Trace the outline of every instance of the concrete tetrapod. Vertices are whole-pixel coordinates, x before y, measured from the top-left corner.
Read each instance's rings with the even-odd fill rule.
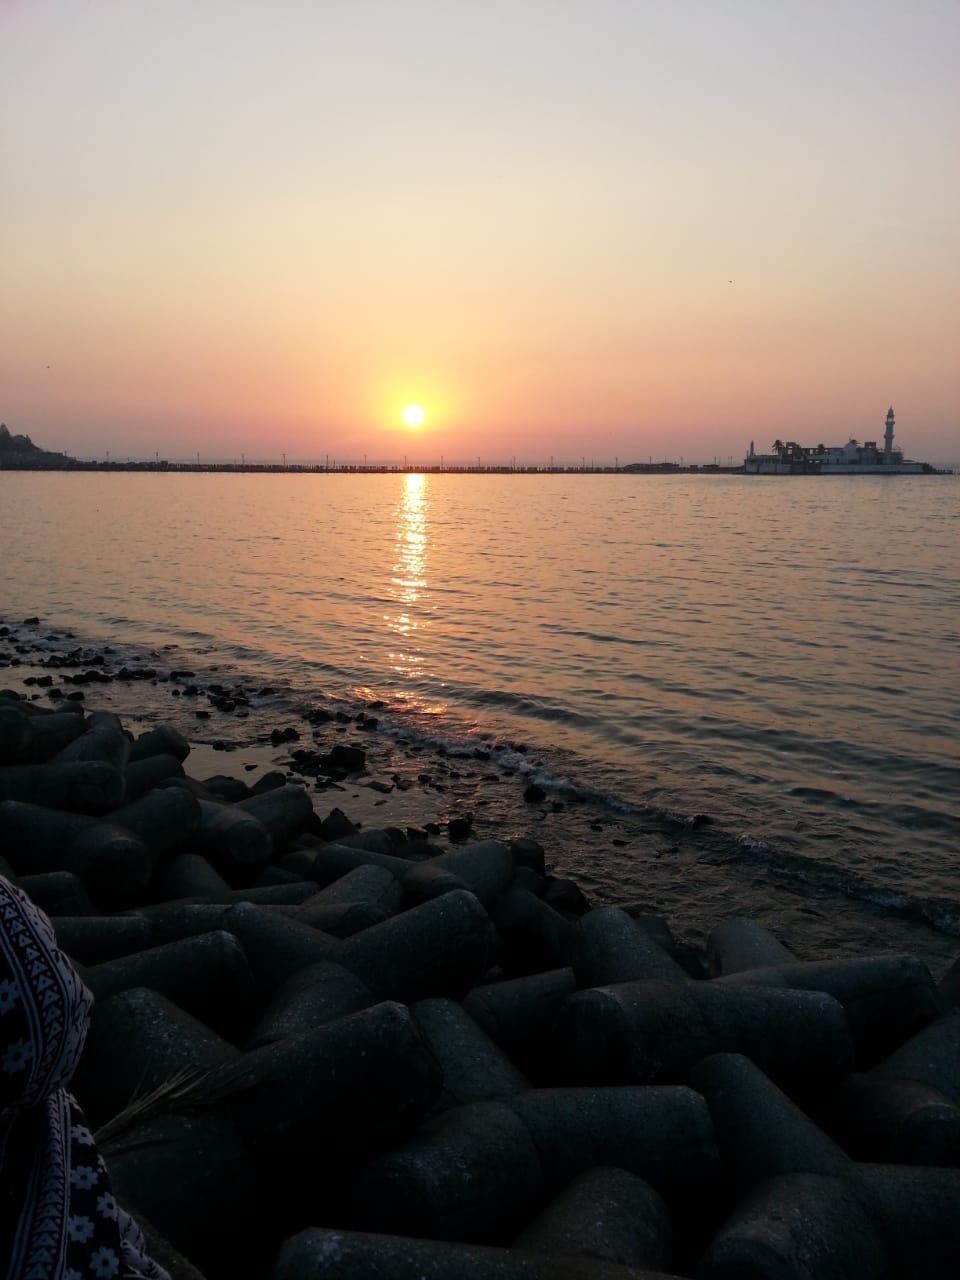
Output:
[[[102,814],[122,804],[125,796],[125,782],[122,772],[103,760],[92,760],[0,767],[0,801],[10,799],[51,808],[90,814]]]
[[[155,868],[170,854],[183,848],[200,824],[199,803],[188,791],[175,788],[158,788],[147,793],[131,803],[111,813],[108,820],[111,824],[122,827],[139,837],[148,849]]]
[[[328,886],[350,872],[362,867],[375,866],[391,871],[400,881],[418,865],[391,854],[384,854],[353,848],[337,843],[329,843],[318,848],[294,850],[281,860],[281,864],[304,878],[312,880],[320,886]]]
[[[151,860],[145,846],[133,833],[100,821],[90,816],[10,800],[0,803],[0,847],[20,875],[42,874],[56,870],[66,870],[78,875],[95,898],[114,905],[125,905],[140,896],[150,880]]]
[[[459,890],[414,907],[340,943],[332,959],[355,974],[382,999],[398,999],[407,1002],[438,995],[461,996],[489,967],[495,937],[488,915],[474,894]]]
[[[30,740],[23,763],[44,763],[53,759],[59,752],[82,734],[86,726],[83,713],[65,711],[61,713],[50,713],[30,718]]]
[[[275,990],[248,1042],[248,1048],[257,1048],[292,1035],[302,1034],[317,1027],[378,1003],[377,999],[356,976],[332,961],[320,961],[296,972]]]
[[[872,1074],[850,1077],[836,1101],[837,1116],[834,1123],[848,1150],[859,1160],[916,1165],[960,1165],[960,1107],[941,1092],[915,1080],[878,1077]]]
[[[450,873],[460,880],[488,909],[508,886],[515,870],[514,857],[509,847],[497,840],[486,840],[465,845],[430,859],[426,865],[438,870]]]
[[[139,916],[112,916],[59,916],[52,919],[58,944],[74,962],[84,965],[94,965],[148,948],[152,942],[150,926],[147,920]]]
[[[640,1271],[597,1259],[538,1254],[525,1251],[389,1235],[313,1228],[284,1242],[270,1280],[456,1280],[672,1280],[668,1276],[650,1271]]]
[[[442,1086],[437,1106],[444,1109],[472,1102],[507,1099],[530,1088],[529,1082],[459,1003],[445,998],[431,998],[414,1003],[410,1010],[430,1051],[441,1068]]]
[[[635,1267],[665,1270],[670,1266],[672,1254],[672,1230],[669,1210],[660,1195],[644,1180],[622,1169],[610,1166],[591,1169],[575,1178],[515,1240],[513,1248],[548,1254],[592,1257]]]
[[[142,901],[151,879],[155,862],[152,854],[138,834],[111,821],[101,821],[84,828],[64,849],[64,863],[84,880],[96,900],[106,908],[126,907]]]
[[[421,1119],[439,1092],[439,1071],[405,1006],[386,1001],[299,1035],[290,1036],[246,1053],[233,1072],[225,1075],[226,1107],[272,1180],[298,1180],[301,1160],[309,1169],[321,1149],[330,1175],[340,1179],[344,1168],[410,1131]]]
[[[173,755],[181,764],[190,752],[189,742],[176,727],[168,723],[163,723],[139,735],[130,747],[130,761],[137,762],[153,757],[164,755]]]
[[[17,886],[43,911],[49,916],[64,915],[93,915],[95,910],[82,881],[70,871],[53,871],[45,873],[18,877]]]
[[[131,741],[123,731],[120,721],[112,712],[92,712],[86,719],[84,731],[60,750],[52,759],[57,763],[96,761],[107,763],[123,775],[130,756]]]
[[[698,1272],[698,1280],[884,1280],[892,1275],[886,1253],[853,1187],[841,1178],[814,1174],[795,1174],[774,1178],[760,1184],[738,1206],[709,1246]]]
[[[497,900],[492,911],[492,917],[502,940],[500,962],[504,972],[511,976],[540,972],[568,964],[573,949],[574,927],[568,920],[539,897],[525,889],[510,889]]]
[[[541,973],[475,987],[464,1000],[464,1007],[485,1031],[519,1067],[538,1078],[555,1076],[555,1058],[550,1034],[556,1014],[577,987],[572,968],[562,968]]]
[[[180,853],[168,859],[159,869],[156,887],[162,898],[170,900],[205,896],[222,897],[230,894],[230,887],[202,855],[191,853]]]
[[[719,1158],[710,1113],[701,1095],[684,1086],[622,1086],[531,1090],[510,1098],[508,1104],[523,1121],[540,1156],[546,1187],[552,1195],[586,1169],[613,1165],[643,1178],[670,1202],[695,1201],[714,1189],[719,1172]]]
[[[527,1127],[511,1107],[501,1102],[481,1102],[448,1110],[419,1129],[407,1142],[377,1158],[360,1173],[352,1196],[358,1225],[365,1230],[409,1233],[437,1240],[456,1240],[477,1243],[507,1243],[544,1204],[546,1197],[539,1156]]]
[[[241,902],[228,907],[222,918],[222,926],[239,938],[261,993],[265,995],[272,992],[296,972],[325,959],[340,959],[335,953],[338,943],[312,927],[256,904]]]
[[[145,986],[157,991],[230,1040],[241,1034],[251,1019],[255,996],[254,980],[240,943],[230,932],[216,931],[155,947],[94,966],[86,972],[84,980],[97,999],[102,1000],[117,992]]]
[[[214,1280],[261,1273],[275,1248],[274,1227],[264,1209],[264,1189],[259,1185],[251,1157],[223,1108],[199,1108],[149,1117],[99,1142],[115,1194],[144,1215],[166,1239]]]
[[[240,869],[253,869],[265,865],[272,855],[274,843],[271,833],[255,814],[233,806],[199,800],[200,823],[193,837],[195,850],[210,858],[213,863],[228,879]]]
[[[918,1165],[960,1165],[960,1015],[951,1013],[932,1022],[879,1063],[867,1076],[854,1077],[846,1091],[841,1119],[850,1144],[860,1158]]]
[[[211,1072],[239,1059],[239,1050],[155,991],[134,987],[95,1004],[83,1055],[72,1086],[88,1116],[96,1126],[119,1114],[131,1101],[173,1081],[199,1085]]]
[[[557,1053],[565,1056],[570,1074],[576,1081],[598,1083],[647,1083],[685,1079],[687,1072],[701,1059],[717,1052],[744,1053],[775,1079],[838,1077],[852,1066],[853,1051],[844,1008],[832,997],[816,991],[798,991],[759,986],[730,986],[716,981],[696,983],[635,982],[577,992],[567,1000],[556,1019],[554,1042]]]
[[[887,1250],[897,1275],[909,1276],[911,1280],[955,1280],[960,1270],[960,1170],[859,1163],[852,1166],[847,1180]]]
[[[846,1011],[856,1049],[858,1066],[862,1069],[870,1067],[941,1013],[940,1004],[932,977],[925,963],[912,956],[894,955],[841,960],[801,962],[739,972],[716,980],[726,986],[778,986],[800,991],[819,991],[829,994],[841,1003]]]
[[[688,981],[686,973],[625,911],[615,907],[593,909],[580,919],[575,928],[572,965],[579,987],[603,986],[644,979],[680,982]]]
[[[182,765],[175,755],[161,754],[136,761],[131,760],[127,764],[125,770],[126,791],[128,800],[133,801],[160,784],[171,778],[179,778],[183,776]]]
[[[747,1058],[739,1054],[716,1054],[702,1060],[690,1073],[690,1085],[706,1097],[726,1174],[731,1177],[741,1193],[769,1178],[791,1173],[843,1174],[851,1164],[846,1153],[821,1130]]]
[[[722,922],[709,933],[707,944],[707,966],[711,978],[747,970],[796,963],[797,957],[769,931],[755,920],[745,917],[733,917]]]
[[[282,787],[236,802],[234,808],[239,812],[251,814],[269,831],[273,844],[274,854],[283,849],[292,838],[305,828],[313,815],[313,808],[310,796],[302,786],[288,783]]]

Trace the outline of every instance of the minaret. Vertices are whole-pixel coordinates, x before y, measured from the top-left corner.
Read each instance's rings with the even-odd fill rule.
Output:
[[[890,461],[892,456],[895,421],[895,416],[892,404],[889,408],[886,417],[884,442],[885,440],[884,455],[886,460]]]

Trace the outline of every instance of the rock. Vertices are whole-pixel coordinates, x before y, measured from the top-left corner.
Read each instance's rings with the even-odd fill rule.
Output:
[[[518,869],[522,867],[528,868],[542,876],[546,876],[545,853],[543,847],[535,840],[528,838],[522,838],[510,841],[510,850],[513,855],[515,865]]]
[[[319,833],[323,840],[335,842],[346,836],[354,834],[358,829],[339,808],[334,808],[320,824]]]
[[[366,750],[357,746],[338,743],[333,745],[329,752],[321,758],[321,766],[325,772],[333,772],[353,773],[358,772],[364,768],[366,763]]]
[[[460,841],[468,839],[472,831],[472,815],[462,815],[450,819],[447,824],[448,834],[451,841]]]
[[[546,793],[543,788],[534,783],[526,785],[523,794],[523,798],[526,803],[542,803],[546,798]]]
[[[142,761],[152,756],[163,755],[172,755],[181,763],[185,760],[190,751],[189,743],[182,733],[174,726],[164,722],[141,734],[133,744],[130,750],[130,758],[132,762]]]

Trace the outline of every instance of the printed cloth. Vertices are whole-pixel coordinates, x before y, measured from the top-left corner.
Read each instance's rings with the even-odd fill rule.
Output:
[[[0,1277],[7,1280],[170,1280],[166,1272],[147,1257],[142,1231],[112,1197],[107,1171],[80,1108],[67,1089],[83,1048],[92,998],[56,942],[49,920],[16,888],[0,876]]]

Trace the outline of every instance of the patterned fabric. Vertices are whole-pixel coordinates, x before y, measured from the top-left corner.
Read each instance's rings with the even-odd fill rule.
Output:
[[[92,998],[59,948],[48,920],[21,892],[0,876],[0,1276],[5,1280],[169,1280],[168,1274],[149,1259],[141,1231],[113,1199],[106,1169],[79,1106],[66,1088],[83,1049]]]

